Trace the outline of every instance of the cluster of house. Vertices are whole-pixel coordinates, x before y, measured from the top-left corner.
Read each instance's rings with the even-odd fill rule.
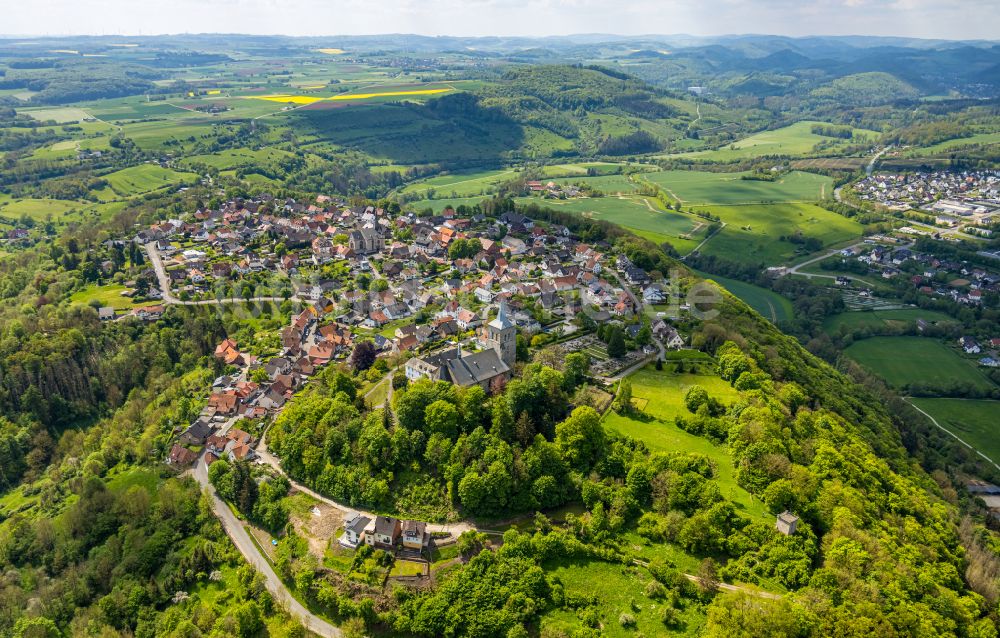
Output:
[[[355,512],[348,512],[344,518],[344,532],[338,542],[343,546],[353,550],[363,544],[387,551],[394,552],[398,550],[411,553],[422,554],[430,548],[431,535],[427,530],[426,523],[413,520],[403,520],[387,516],[378,515],[373,519]]]
[[[236,278],[253,272],[280,271],[299,281],[296,297],[319,305],[336,307],[335,316],[341,324],[378,331],[391,322],[399,324],[392,336],[374,335],[375,345],[382,350],[413,351],[429,343],[452,340],[457,334],[484,327],[500,300],[509,304],[508,318],[527,334],[542,329],[533,308],[540,308],[555,320],[571,318],[588,306],[595,321],[626,320],[638,313],[638,301],[624,286],[638,287],[646,304],[664,303],[666,295],[647,273],[621,256],[614,262],[606,256],[612,247],[603,243],[593,245],[577,241],[563,225],[540,227],[517,212],[505,212],[495,220],[477,214],[462,218],[451,208],[431,217],[392,213],[376,207],[354,207],[321,195],[312,205],[263,197],[251,200],[234,199],[213,210],[199,210],[185,219],[166,220],[136,234],[135,241],[154,242],[164,259],[174,292],[206,293],[214,280]],[[386,281],[387,288],[378,292],[353,289],[352,284],[361,274]],[[473,242],[474,250],[452,260],[448,250],[458,241]],[[323,265],[333,262],[344,264],[337,278],[324,278]],[[142,319],[156,319],[160,306],[132,311]],[[609,282],[604,271],[617,267],[620,280]],[[433,320],[407,323],[407,319],[420,314]]]
[[[1000,367],[1000,338],[991,338],[986,345],[982,344],[975,337],[966,335],[959,338],[958,342],[966,354],[973,355],[986,354],[978,360],[980,365],[991,368],[996,368]]]
[[[219,343],[214,352],[215,358],[227,366],[237,368],[238,374],[222,376],[215,380],[206,405],[196,420],[180,433],[169,454],[168,463],[186,467],[197,460],[197,454],[189,448],[205,447],[209,464],[223,455],[231,460],[249,460],[254,458],[253,441],[249,434],[230,426],[240,419],[259,419],[279,411],[297,390],[315,373],[316,369],[336,358],[346,357],[351,348],[353,340],[349,329],[334,322],[324,320],[325,313],[321,305],[315,303],[292,317],[290,324],[281,330],[282,349],[280,354],[262,363],[255,356],[242,352],[235,341],[228,338]],[[262,379],[253,381],[250,377]]]
[[[918,209],[935,216],[936,225],[947,227],[966,226],[977,227],[976,232],[985,236],[993,235],[988,227],[994,222],[1000,209],[1000,171],[992,170],[950,172],[944,171],[889,174],[883,173],[864,178],[855,184],[854,189],[862,200],[870,201],[900,211]]]
[[[886,280],[908,275],[911,284],[924,294],[941,296],[966,305],[978,305],[982,303],[983,295],[992,292],[1000,292],[1000,274],[951,259],[943,259],[929,253],[919,253],[905,247],[895,248],[879,245],[861,249],[852,247],[842,250],[841,255],[846,258],[854,258],[868,265],[872,271],[878,273]]]
[[[559,184],[553,181],[550,181],[544,184],[540,181],[533,180],[525,182],[525,194],[539,194],[545,197],[562,199],[568,197],[576,197],[580,195],[580,187],[570,184]]]

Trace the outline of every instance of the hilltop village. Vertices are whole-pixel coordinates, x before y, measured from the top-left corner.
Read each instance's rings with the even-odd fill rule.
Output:
[[[214,357],[226,373],[215,379],[196,421],[177,427],[167,463],[179,469],[223,459],[281,466],[266,450],[266,430],[290,399],[326,366],[371,367],[373,382],[401,373],[409,383],[424,378],[466,388],[477,385],[490,395],[500,393],[515,373],[520,350],[550,343],[559,353],[584,352],[594,378],[609,383],[674,349],[685,348],[686,339],[678,329],[689,306],[680,303],[662,272],[644,270],[607,243],[583,243],[564,225],[537,223],[518,213],[464,216],[451,209],[430,217],[318,197],[315,202],[277,201],[267,196],[251,200],[236,199],[143,229],[128,240],[146,251],[150,265],[126,292],[155,301],[119,316],[112,308],[100,308],[101,319],[158,321],[169,304],[205,305],[243,302],[278,305],[292,317],[273,341],[242,344],[230,337],[216,345]],[[403,538],[402,549],[427,549],[423,522],[391,519],[344,510],[341,544],[352,549],[365,543],[385,549]],[[611,345],[613,331],[622,343]]]

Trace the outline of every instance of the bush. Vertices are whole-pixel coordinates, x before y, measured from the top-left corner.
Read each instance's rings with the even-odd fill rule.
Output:
[[[632,614],[628,613],[622,613],[619,617],[618,622],[623,628],[630,629],[635,627],[637,623],[636,618]]]

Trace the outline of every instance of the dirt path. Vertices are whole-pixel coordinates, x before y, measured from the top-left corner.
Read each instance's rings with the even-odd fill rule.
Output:
[[[958,441],[963,445],[974,452],[999,470],[1000,466],[992,459],[961,438],[956,434],[943,426],[933,417],[922,409],[913,404],[910,397],[904,397],[903,400],[912,407],[927,418],[932,424]]]

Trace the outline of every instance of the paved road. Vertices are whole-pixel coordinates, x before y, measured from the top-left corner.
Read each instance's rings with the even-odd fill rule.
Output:
[[[285,301],[285,297],[266,296],[246,298],[235,297],[192,301],[183,301],[172,295],[171,284],[160,254],[154,242],[150,242],[143,245],[156,274],[162,294],[163,304],[188,305],[192,306],[248,303],[257,302],[273,302],[280,303]],[[293,295],[287,299],[298,302],[303,300]]]
[[[306,629],[324,638],[342,638],[343,632],[337,627],[312,613],[291,595],[289,591],[243,526],[227,505],[220,499],[207,479],[207,464],[202,456],[195,468],[193,476],[208,494],[210,505],[226,532],[245,559],[264,575],[267,589],[282,605],[288,612],[303,624]]]

